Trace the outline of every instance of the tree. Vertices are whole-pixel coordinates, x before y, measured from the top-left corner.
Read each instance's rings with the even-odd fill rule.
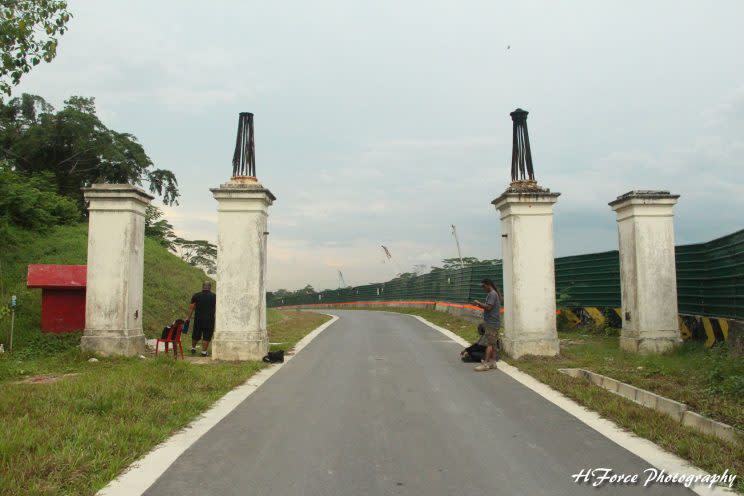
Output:
[[[73,200],[56,194],[53,177],[49,174],[40,174],[30,177],[17,172],[12,167],[7,161],[0,160],[0,228],[9,224],[36,230],[48,229],[51,225],[70,223],[80,219],[80,211]],[[7,242],[6,237],[1,237]]]
[[[147,182],[152,193],[160,196],[165,205],[177,204],[179,194],[176,176],[169,170],[157,169],[134,135],[108,129],[96,115],[95,99],[73,96],[66,101],[64,109],[55,113],[53,107],[38,96],[24,94],[21,98],[11,99],[7,104],[0,102],[0,157],[13,161],[18,171],[30,175],[49,171],[55,178],[58,193],[77,199],[79,206],[84,207],[81,189],[97,182],[141,184]]]
[[[405,272],[397,275],[393,280],[407,280],[415,277],[420,274],[418,274],[414,272]]]
[[[158,207],[151,205],[147,206],[145,216],[145,236],[154,239],[164,247],[173,252],[177,252],[177,248],[176,240],[178,239],[174,232],[173,227],[167,220],[163,218],[164,213]]]
[[[421,275],[425,273],[427,268],[427,264],[415,264],[412,270],[415,275]]]
[[[217,247],[213,244],[205,240],[186,240],[178,237],[174,242],[178,247],[182,258],[190,264],[203,270],[209,275],[214,276],[216,273],[216,265]]]
[[[67,24],[72,16],[67,9],[67,1],[51,0],[1,0],[0,5],[0,91],[7,95],[11,95],[11,85],[18,85],[22,76],[42,61],[49,62],[55,57],[58,43],[57,37],[63,35],[67,29]]]
[[[313,285],[308,284],[303,288],[297,291],[296,293],[302,295],[311,295],[316,294],[316,290],[311,286]]]
[[[447,270],[452,269],[456,269],[460,268],[464,266],[466,267],[472,265],[480,264],[481,262],[478,258],[474,257],[462,257],[462,263],[460,258],[448,258],[442,260],[443,265],[442,269]]]

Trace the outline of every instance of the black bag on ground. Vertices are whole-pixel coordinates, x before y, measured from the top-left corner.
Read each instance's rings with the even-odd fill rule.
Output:
[[[267,355],[262,358],[263,362],[270,363],[284,363],[284,350],[278,350],[276,351],[270,351]]]
[[[461,358],[463,362],[472,363],[478,363],[482,361],[485,357],[486,346],[483,346],[476,343],[472,345],[464,350],[465,352]]]

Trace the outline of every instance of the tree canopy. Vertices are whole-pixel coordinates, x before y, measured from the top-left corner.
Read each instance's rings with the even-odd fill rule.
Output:
[[[94,98],[74,96],[65,101],[64,108],[55,112],[54,108],[39,96],[24,94],[19,98],[14,98],[6,103],[0,102],[0,159],[6,159],[12,162],[18,172],[29,175],[49,173],[53,176],[59,194],[76,198],[82,207],[83,200],[80,188],[99,182],[141,184],[146,182],[151,193],[159,196],[166,205],[176,204],[179,194],[176,176],[169,170],[156,168],[142,146],[132,134],[113,130],[104,125],[96,114]]]
[[[42,61],[49,62],[56,56],[58,37],[66,32],[68,23],[72,15],[67,9],[67,2],[58,0],[0,0],[0,92],[10,96],[12,87],[20,82],[21,77]]]
[[[4,227],[10,224],[29,229],[38,230],[45,229],[52,225],[76,222],[80,219],[80,212],[75,202],[69,198],[57,194],[51,176],[47,174],[42,174],[29,178],[18,174],[7,161],[0,160],[0,233],[6,243],[8,234],[4,232]]]

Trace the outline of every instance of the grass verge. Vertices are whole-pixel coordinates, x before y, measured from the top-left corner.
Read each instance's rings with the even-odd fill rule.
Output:
[[[277,317],[269,320],[269,335],[272,351],[280,349],[286,350],[290,350],[304,337],[311,331],[326,321],[331,320],[329,316],[311,312],[303,312],[289,310],[276,313]]]
[[[709,472],[721,474],[725,469],[738,475],[734,489],[744,494],[744,444],[735,445],[684,426],[668,417],[593,385],[558,372],[558,368],[585,368],[687,404],[691,410],[740,428],[744,428],[744,392],[740,388],[740,382],[744,377],[744,360],[729,356],[725,348],[708,350],[701,343],[688,342],[673,352],[654,356],[642,356],[620,350],[618,337],[590,335],[576,331],[558,334],[561,340],[561,356],[552,358],[528,357],[517,360],[505,359],[509,363],[604,417]],[[471,342],[477,339],[476,323],[472,320],[432,310],[397,308],[363,309],[368,310],[382,310],[420,316],[439,326],[446,328]]]
[[[220,363],[200,366],[162,356],[144,360],[136,358],[101,358],[99,362],[88,362],[89,355],[79,351],[79,333],[65,336],[45,336],[54,342],[55,351],[32,357],[6,356],[0,358],[0,418],[3,434],[0,438],[0,494],[11,496],[30,495],[93,495],[128,466],[207,409],[218,399],[264,366],[262,362]],[[310,331],[329,319],[323,314],[269,311],[268,330],[271,342],[284,341],[283,349],[288,349]],[[57,382],[38,384],[19,383],[20,379],[36,374],[75,374]]]

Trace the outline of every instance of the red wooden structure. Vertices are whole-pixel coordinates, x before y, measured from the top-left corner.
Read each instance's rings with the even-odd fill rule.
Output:
[[[35,264],[28,266],[27,288],[42,288],[42,304],[41,327],[43,332],[60,333],[84,330],[85,324],[85,314],[87,269],[86,265],[51,265]]]

